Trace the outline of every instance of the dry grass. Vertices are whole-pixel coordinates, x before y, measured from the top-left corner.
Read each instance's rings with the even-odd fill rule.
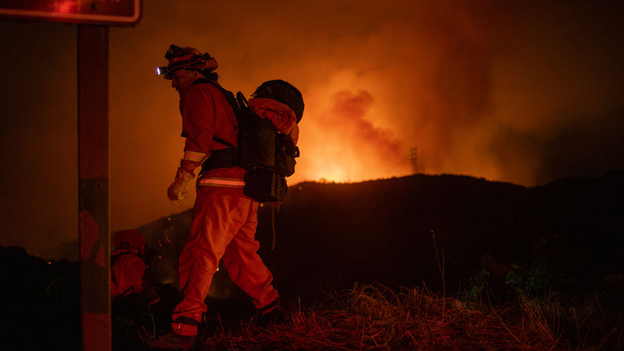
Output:
[[[467,304],[452,298],[445,298],[424,290],[403,288],[396,292],[383,286],[374,285],[356,286],[352,290],[332,295],[318,307],[303,310],[298,306],[289,314],[285,323],[265,328],[244,325],[236,332],[221,332],[203,341],[203,350],[425,350],[520,350],[525,351],[540,350],[617,350],[624,345],[624,335],[621,322],[607,330],[602,330],[604,326],[587,328],[588,320],[577,310],[565,312],[556,302],[545,308],[538,304],[527,302],[495,307],[483,303]],[[601,338],[596,339],[597,331]]]

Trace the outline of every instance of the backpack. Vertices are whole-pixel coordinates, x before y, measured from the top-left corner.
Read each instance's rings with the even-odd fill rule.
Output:
[[[245,185],[243,190],[246,195],[259,202],[281,202],[287,194],[288,187],[285,179],[295,173],[296,158],[300,156],[299,149],[288,135],[278,133],[272,122],[255,114],[249,107],[245,96],[239,91],[235,98],[233,93],[221,87],[217,82],[201,79],[195,83],[210,83],[217,87],[225,96],[230,103],[236,115],[238,126],[238,147],[214,135],[212,139],[228,147],[227,149],[217,150],[202,164],[202,172],[218,168],[239,166],[248,171],[245,177]]]

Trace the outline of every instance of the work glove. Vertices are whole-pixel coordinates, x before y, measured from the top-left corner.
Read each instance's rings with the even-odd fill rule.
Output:
[[[171,202],[175,205],[180,207],[179,200],[182,200],[188,197],[188,192],[185,190],[188,183],[193,179],[194,179],[195,175],[186,171],[183,167],[179,167],[176,174],[175,180],[169,187],[167,191],[168,197]]]

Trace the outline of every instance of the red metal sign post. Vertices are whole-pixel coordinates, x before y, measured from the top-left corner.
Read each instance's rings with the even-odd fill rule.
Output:
[[[79,192],[80,261],[82,334],[82,345],[84,351],[111,350],[110,283],[109,189],[108,138],[108,26],[78,25],[78,96]]]

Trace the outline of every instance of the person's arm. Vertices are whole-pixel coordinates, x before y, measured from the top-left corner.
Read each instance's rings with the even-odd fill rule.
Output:
[[[183,134],[186,138],[185,142],[184,155],[177,170],[174,182],[170,186],[167,192],[169,200],[179,207],[178,201],[187,197],[186,186],[191,180],[195,178],[195,171],[210,154],[209,146],[213,136],[215,110],[213,98],[210,91],[200,85],[190,87],[185,94],[181,108],[183,120]]]

